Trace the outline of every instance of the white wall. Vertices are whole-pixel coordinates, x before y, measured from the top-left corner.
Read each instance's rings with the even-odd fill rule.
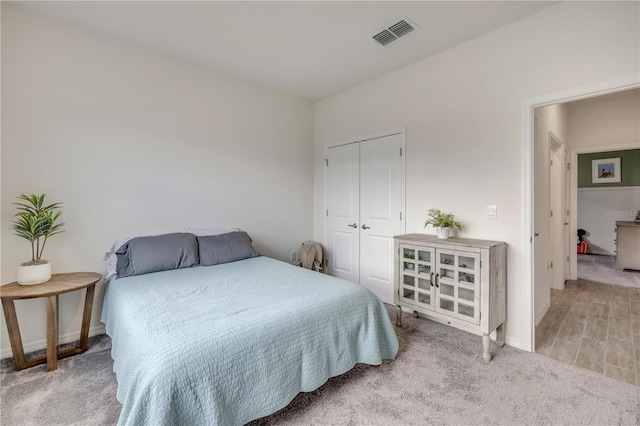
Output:
[[[568,129],[569,133],[569,144],[572,149],[583,150],[590,148],[603,148],[602,151],[613,150],[609,147],[636,145],[640,146],[640,88],[569,103]]]
[[[2,237],[1,278],[3,284],[15,280],[16,265],[30,257],[29,243],[13,235],[10,223],[16,208],[11,204],[19,193],[46,193],[49,201],[63,201],[66,232],[49,240],[44,256],[52,261],[53,272],[80,271],[103,272],[102,256],[116,238],[125,235],[179,231],[185,226],[210,227],[239,227],[248,231],[261,253],[288,261],[289,252],[312,237],[312,104],[252,84],[248,84],[175,59],[69,26],[2,2],[2,129],[1,190]],[[44,302],[36,300],[15,303],[26,350],[44,346],[45,326]],[[80,292],[61,296],[60,333],[77,339],[81,314]],[[102,292],[101,286],[95,299],[92,326],[98,332]],[[0,325],[2,356],[11,354],[3,317]]]
[[[640,186],[629,187],[583,188],[578,188],[577,208],[578,218],[578,227],[584,229],[589,233],[586,238],[588,242],[588,252],[593,254],[614,256],[616,249],[616,221],[632,221],[634,217],[633,213],[640,208]]]
[[[461,220],[464,229],[460,236],[502,240],[508,242],[508,302],[507,343],[520,347],[528,347],[528,320],[523,304],[531,290],[523,280],[524,262],[523,197],[521,110],[524,99],[622,76],[638,73],[640,60],[638,2],[565,2],[508,26],[314,104],[314,236],[321,241],[323,234],[323,148],[327,143],[383,130],[406,126],[407,232],[424,232],[423,223],[426,212],[431,206],[451,211]],[[498,220],[485,220],[485,206],[494,203],[498,208]]]

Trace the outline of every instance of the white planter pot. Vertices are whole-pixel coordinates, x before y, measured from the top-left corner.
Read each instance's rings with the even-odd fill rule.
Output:
[[[51,277],[51,265],[47,260],[47,263],[42,264],[38,265],[18,266],[17,277],[17,283],[21,285],[31,285],[43,283],[49,281]]]
[[[437,233],[437,237],[440,239],[448,239],[450,235],[451,228],[449,227],[436,227]]]

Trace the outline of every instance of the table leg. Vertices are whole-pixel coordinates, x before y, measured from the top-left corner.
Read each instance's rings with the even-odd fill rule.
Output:
[[[80,336],[79,349],[83,352],[87,350],[88,346],[88,336],[90,325],[92,308],[94,296],[95,284],[87,287],[86,290],[83,317]]]
[[[399,304],[395,307],[397,308],[396,315],[396,326],[398,327],[402,327],[402,308]]]
[[[58,295],[47,297],[46,305],[47,317],[47,370],[50,371],[57,369],[58,351],[59,330],[58,323]]]
[[[15,370],[20,370],[26,368],[26,362],[18,324],[16,314],[14,303],[12,299],[4,299],[3,297],[2,302],[3,309],[8,331],[14,362],[14,366]]]

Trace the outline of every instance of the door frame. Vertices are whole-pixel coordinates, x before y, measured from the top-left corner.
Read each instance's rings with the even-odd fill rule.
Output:
[[[576,278],[572,278],[571,271],[571,263],[572,253],[575,258],[576,253],[575,245],[576,239],[572,237],[571,224],[572,222],[570,213],[572,210],[571,204],[572,188],[571,184],[572,180],[571,173],[572,173],[571,166],[571,155],[566,144],[564,148],[563,164],[564,170],[564,187],[563,191],[564,199],[563,201],[564,207],[567,211],[563,213],[565,223],[564,230],[565,234],[564,238],[565,246],[565,252],[566,260],[564,268],[564,281]],[[578,223],[574,219],[573,223]],[[576,235],[575,230],[573,235]]]
[[[407,221],[406,216],[406,127],[401,127],[392,130],[384,131],[325,144],[324,149],[324,161],[328,160],[328,149],[335,147],[350,144],[364,142],[368,140],[377,139],[389,136],[400,135],[401,139],[401,147],[402,151],[401,162],[401,211],[402,215],[401,226],[401,234],[406,233],[406,225]],[[323,200],[324,206],[323,208],[326,212],[328,204],[327,179],[327,168],[324,166],[324,193]],[[328,234],[327,217],[325,213],[324,217],[323,236],[325,242],[329,241],[330,236]]]
[[[522,230],[521,250],[524,256],[523,261],[522,291],[523,295],[522,317],[524,334],[522,342],[512,342],[517,346],[525,350],[535,351],[535,327],[533,265],[533,243],[534,231],[533,227],[534,211],[534,151],[533,137],[534,133],[534,108],[559,103],[569,102],[627,90],[640,87],[640,74],[633,74],[627,76],[529,98],[522,101],[521,109],[522,129]],[[576,226],[572,210],[571,215],[571,230]]]

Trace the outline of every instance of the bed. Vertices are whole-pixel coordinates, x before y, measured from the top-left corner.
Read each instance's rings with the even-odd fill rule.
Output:
[[[213,265],[181,268],[110,279],[107,283],[101,319],[112,342],[112,354],[117,381],[117,399],[122,405],[119,425],[240,425],[272,413],[284,407],[299,393],[317,389],[331,377],[345,373],[357,363],[380,365],[383,359],[394,359],[397,352],[398,341],[384,305],[374,294],[359,285],[262,256],[253,257]]]

